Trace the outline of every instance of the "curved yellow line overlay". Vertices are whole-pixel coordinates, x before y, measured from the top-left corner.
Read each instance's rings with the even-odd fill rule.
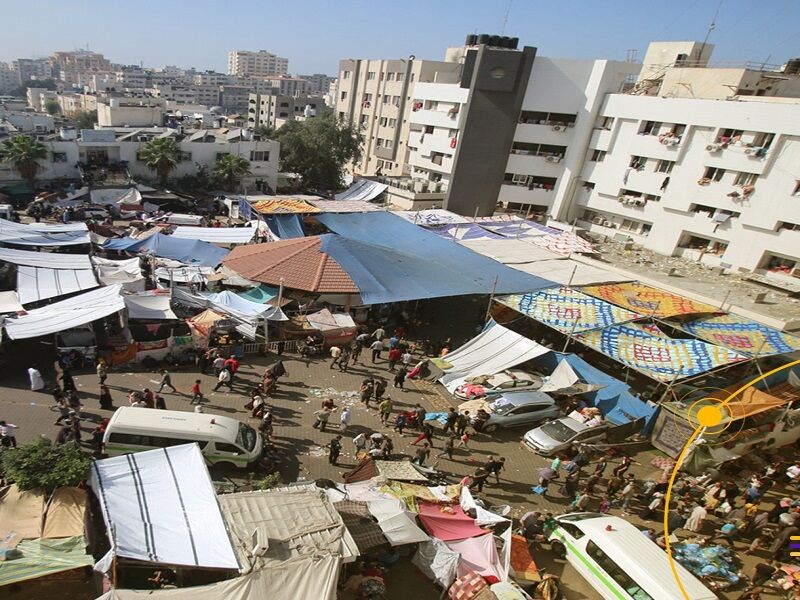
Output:
[[[668,557],[669,564],[674,578],[677,583],[682,595],[685,600],[692,600],[687,593],[680,579],[672,552],[668,522],[668,517],[670,506],[672,488],[677,474],[682,464],[687,452],[704,427],[702,425],[696,428],[686,443],[677,459],[669,479],[668,486],[665,497],[665,503],[663,521],[666,552]],[[728,396],[719,406],[724,406],[740,393],[756,383],[763,380],[770,375],[783,370],[794,366],[800,364],[800,360],[797,360],[781,366],[763,374],[749,382]]]

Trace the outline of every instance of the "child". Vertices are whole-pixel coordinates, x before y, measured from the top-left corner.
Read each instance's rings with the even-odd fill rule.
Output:
[[[457,447],[462,448],[468,449],[468,443],[470,438],[469,434],[465,431],[461,436]]]
[[[196,404],[194,403],[200,404],[203,399],[203,395],[200,388],[201,380],[197,379],[191,389],[192,397],[191,404]]]
[[[454,445],[456,438],[455,434],[451,434],[447,439],[443,448],[443,451],[437,455],[437,458],[447,455],[450,460],[453,460],[453,455]]]

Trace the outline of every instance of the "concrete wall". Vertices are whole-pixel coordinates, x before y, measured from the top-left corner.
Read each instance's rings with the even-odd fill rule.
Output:
[[[163,124],[164,109],[160,106],[112,106],[109,104],[98,104],[98,125],[101,127],[116,127],[127,126],[136,127],[159,126]]]

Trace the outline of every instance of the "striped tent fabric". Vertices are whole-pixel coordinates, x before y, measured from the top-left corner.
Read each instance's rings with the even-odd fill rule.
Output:
[[[644,315],[663,318],[680,315],[720,312],[718,308],[636,282],[609,284],[582,287],[585,293],[602,299],[613,304],[638,312]]]
[[[669,382],[695,376],[724,365],[749,359],[745,355],[697,339],[679,339],[671,338],[652,325],[645,325],[637,323],[627,323],[578,334],[574,337],[584,344],[614,359],[643,374],[660,381]]]
[[[497,298],[497,301],[546,325],[566,334],[604,328],[616,324],[639,319],[641,315],[588,295],[569,287],[547,289],[534,293],[509,295]]]
[[[800,350],[800,337],[786,333],[740,316],[731,314],[725,314],[708,317],[682,324],[682,329],[703,340],[743,353],[753,356],[767,356],[794,352]]]

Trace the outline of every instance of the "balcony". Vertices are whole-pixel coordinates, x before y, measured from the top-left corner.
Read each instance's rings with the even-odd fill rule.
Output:
[[[720,144],[706,144],[706,155],[704,163],[708,166],[722,168],[733,171],[759,174],[763,174],[767,161],[767,151],[759,148]]]
[[[521,123],[517,125],[513,141],[529,143],[536,143],[550,145],[555,145],[568,146],[575,130],[573,126],[557,125],[533,124]]]
[[[610,148],[612,136],[611,131],[606,129],[599,129],[595,128],[592,134],[589,147],[592,149],[606,151]]]
[[[504,203],[514,203],[531,204],[551,207],[556,197],[554,190],[547,190],[543,188],[536,188],[530,189],[526,186],[522,186],[505,183],[501,186],[500,192],[497,200]]]
[[[531,154],[526,154],[521,150],[512,151],[508,160],[506,171],[509,172],[523,174],[541,174],[547,176],[555,176],[559,174],[563,168],[563,158],[557,155]]]
[[[459,129],[459,112],[431,110],[420,109],[412,111],[409,118],[409,122],[413,124],[426,125],[431,125],[435,127],[440,127],[448,129]]]
[[[630,147],[632,155],[641,156],[658,159],[675,161],[678,155],[678,151],[681,146],[682,137],[669,137],[653,135],[639,134],[633,139]]]

